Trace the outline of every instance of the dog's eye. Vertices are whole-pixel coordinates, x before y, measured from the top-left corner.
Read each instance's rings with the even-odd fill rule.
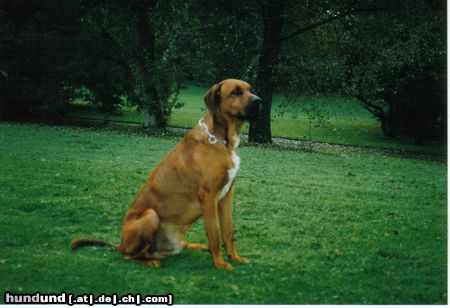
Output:
[[[236,95],[237,96],[242,94],[242,90],[239,88],[237,88],[233,90],[231,94],[234,95]]]

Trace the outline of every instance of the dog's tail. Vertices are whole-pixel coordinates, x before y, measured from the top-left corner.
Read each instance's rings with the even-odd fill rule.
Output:
[[[87,246],[98,246],[111,247],[115,248],[116,247],[112,244],[104,241],[91,239],[74,239],[71,244],[71,248],[72,250],[76,249],[80,247]]]

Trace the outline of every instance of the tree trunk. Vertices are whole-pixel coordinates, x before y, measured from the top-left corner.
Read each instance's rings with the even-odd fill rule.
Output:
[[[281,32],[284,19],[282,15],[284,8],[284,2],[272,1],[268,1],[268,3],[261,8],[263,21],[263,31],[262,48],[260,55],[255,86],[256,93],[263,99],[260,112],[258,117],[250,122],[249,135],[249,141],[260,143],[271,143],[271,127],[270,118],[274,87],[274,78],[276,74],[281,46]]]
[[[362,95],[357,95],[356,98],[361,101],[364,107],[376,117],[380,121],[382,130],[385,137],[395,137],[397,130],[397,126],[395,122],[395,117],[391,114],[394,109],[393,104],[389,103],[389,111],[385,112],[383,107],[373,103]]]
[[[395,132],[395,126],[393,122],[392,117],[389,112],[388,114],[382,110],[381,111],[377,116],[379,118],[384,137],[388,137],[391,138],[395,137],[396,133]]]
[[[144,123],[144,127],[151,127],[162,128],[164,127],[164,123],[161,123],[158,117],[156,117],[154,113],[150,113],[147,108],[146,110],[143,110]]]
[[[149,15],[156,5],[158,1],[154,0],[147,1],[137,0],[134,6],[136,10],[137,23],[139,38],[138,65],[139,67],[143,91],[143,102],[142,102],[144,113],[144,126],[152,126],[160,128],[164,123],[161,112],[160,103],[157,96],[157,91],[153,76],[153,70],[156,59],[155,48],[156,41],[155,30],[150,21]]]

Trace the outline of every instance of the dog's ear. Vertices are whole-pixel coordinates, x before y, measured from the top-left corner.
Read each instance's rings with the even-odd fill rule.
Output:
[[[221,88],[222,84],[220,83],[212,86],[206,94],[205,93],[204,100],[206,105],[212,116],[213,115],[214,116],[217,112],[220,107],[221,95]]]

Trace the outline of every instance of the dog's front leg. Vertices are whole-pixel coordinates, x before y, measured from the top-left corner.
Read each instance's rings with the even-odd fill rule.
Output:
[[[247,262],[248,260],[242,257],[240,257],[236,251],[234,244],[234,230],[232,214],[232,210],[233,188],[234,184],[229,191],[219,203],[219,217],[222,234],[222,240],[225,248],[227,252],[229,258],[235,261],[240,262]]]
[[[232,270],[233,269],[232,265],[224,261],[220,248],[219,229],[218,218],[218,206],[217,199],[212,196],[208,195],[203,198],[202,203],[202,208],[207,237],[208,239],[208,247],[213,259],[214,265],[218,268],[224,268],[228,270]]]

